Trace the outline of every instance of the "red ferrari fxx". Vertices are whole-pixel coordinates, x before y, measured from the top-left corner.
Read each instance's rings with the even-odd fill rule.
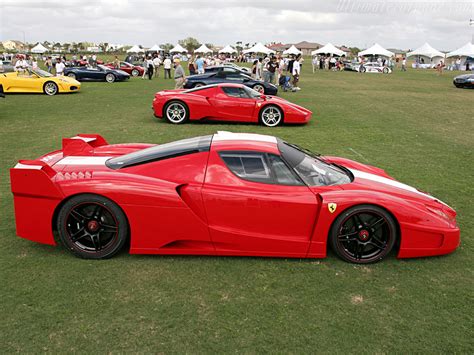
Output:
[[[368,263],[380,260],[396,249],[399,258],[447,254],[455,250],[460,243],[460,231],[455,221],[456,212],[438,199],[393,179],[382,169],[341,158],[317,155],[273,136],[223,132],[212,135],[186,139],[160,145],[148,144],[108,144],[100,135],[81,135],[63,140],[62,148],[34,160],[22,160],[11,171],[11,186],[14,197],[17,235],[41,243],[55,245],[54,230],[64,246],[79,257],[94,259],[111,257],[129,241],[131,254],[187,254],[319,258],[325,258],[329,244],[343,260],[356,263]]]
[[[156,93],[153,102],[153,109],[156,117],[165,118],[171,123],[180,124],[190,120],[200,120],[207,119],[211,120],[249,122],[260,123],[269,127],[273,127],[283,123],[296,124],[305,124],[311,119],[312,111],[276,96],[266,96],[242,84],[225,83],[205,86],[187,90],[166,90]]]

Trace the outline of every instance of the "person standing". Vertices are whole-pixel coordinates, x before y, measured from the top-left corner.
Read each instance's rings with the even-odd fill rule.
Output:
[[[189,74],[191,75],[195,75],[196,73],[196,69],[195,60],[193,56],[189,61],[188,64]]]
[[[172,62],[168,55],[164,60],[163,62],[164,70],[164,78],[166,79],[170,79],[171,77],[171,68]]]
[[[263,59],[261,58],[259,58],[256,67],[256,80],[262,80],[263,78]]]
[[[180,61],[179,59],[175,59],[174,62],[174,69],[175,67],[174,75],[175,85],[175,89],[183,89],[185,80],[185,73],[183,68],[180,63]]]
[[[267,65],[267,74],[268,82],[273,84],[274,83],[275,75],[276,72],[278,67],[278,64],[276,60],[276,57],[272,57],[270,61]]]
[[[406,57],[403,57],[402,62],[401,72],[402,71],[407,71],[406,66]]]
[[[48,56],[45,62],[45,66],[46,66],[48,72],[51,73],[52,71],[53,66],[52,61],[52,57],[50,56]]]
[[[198,55],[196,60],[195,63],[197,69],[197,73],[200,74],[204,74],[205,71],[204,66],[204,62],[203,58],[199,55]]]
[[[62,58],[57,58],[57,62],[55,66],[56,76],[62,76],[64,73],[65,65],[61,59]]]
[[[295,90],[300,90],[300,88],[298,86],[299,79],[301,67],[300,62],[298,56],[293,62],[292,71],[293,81],[293,85]]]
[[[151,80],[153,78],[154,64],[152,59],[151,56],[148,56],[147,61],[146,59],[147,71],[148,79]]]
[[[23,56],[20,56],[18,60],[17,60],[15,64],[14,69],[17,72],[22,73],[28,68],[28,64],[26,60],[25,60]]]
[[[439,76],[443,74],[444,64],[444,62],[442,61],[440,61],[439,64],[438,63],[436,70],[437,68],[437,72]]]
[[[120,62],[118,56],[116,55],[113,62],[113,65],[115,69],[119,69],[120,67]]]
[[[159,75],[159,66],[161,65],[161,61],[158,55],[156,53],[153,59],[153,61],[155,77],[158,77]]]
[[[313,73],[315,73],[315,69],[317,69],[319,61],[317,56],[313,56],[312,61],[312,69]]]

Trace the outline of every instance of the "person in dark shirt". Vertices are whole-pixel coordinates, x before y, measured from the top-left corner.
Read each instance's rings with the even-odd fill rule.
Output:
[[[268,82],[273,83],[274,83],[275,75],[276,71],[278,67],[278,64],[276,60],[276,57],[273,56],[269,62],[267,63],[268,77]]]

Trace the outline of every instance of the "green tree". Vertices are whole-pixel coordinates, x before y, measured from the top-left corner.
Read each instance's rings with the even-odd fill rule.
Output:
[[[169,52],[174,46],[173,44],[169,43],[164,43],[166,44],[161,44],[160,47],[164,49],[163,50],[166,52]]]
[[[178,41],[178,43],[190,52],[192,53],[196,49],[201,45],[199,41],[196,39],[192,37],[188,37],[188,38]]]
[[[102,42],[104,43],[100,43],[99,46],[99,47],[104,53],[108,51],[109,47],[109,44],[106,42]]]
[[[235,48],[239,53],[243,50],[242,41],[237,41],[235,44]]]

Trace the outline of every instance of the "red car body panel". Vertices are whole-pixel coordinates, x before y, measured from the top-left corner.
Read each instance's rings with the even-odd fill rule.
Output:
[[[127,73],[132,76],[132,74],[133,70],[137,70],[139,72],[139,76],[142,76],[144,72],[144,68],[140,66],[138,66],[131,64],[128,65],[123,62],[121,62],[121,64],[119,68],[116,68],[114,64],[115,63],[108,63],[104,65],[112,69],[118,69],[123,71]]]
[[[268,105],[274,105],[279,107],[283,112],[283,119],[285,123],[294,124],[303,124],[308,123],[312,116],[312,112],[303,107],[299,106],[277,96],[266,96],[257,99],[232,97],[227,95],[222,89],[222,87],[244,87],[240,84],[216,84],[197,91],[185,92],[188,90],[166,90],[156,93],[153,102],[153,107],[154,115],[159,118],[164,117],[164,109],[167,103],[173,100],[178,100],[183,102],[189,107],[190,120],[200,120],[204,119],[224,121],[243,122],[259,122],[259,115],[261,110]]]
[[[107,159],[153,146],[149,144],[122,144],[110,145],[99,135],[81,135],[63,140],[63,149],[45,155],[35,160],[22,160],[11,171],[11,187],[14,197],[17,234],[21,237],[44,244],[56,245],[53,234],[56,215],[63,202],[73,195],[88,193],[97,194],[113,200],[125,212],[130,228],[130,254],[185,254],[320,258],[326,257],[328,236],[333,222],[340,213],[351,207],[362,204],[378,205],[388,211],[396,219],[401,240],[397,257],[404,258],[447,254],[455,250],[460,242],[460,232],[455,220],[456,213],[448,206],[432,197],[393,179],[383,170],[342,158],[324,157],[326,161],[337,163],[351,170],[355,178],[349,184],[316,187],[267,184],[241,179],[229,170],[219,155],[223,151],[255,151],[280,155],[277,144],[259,135],[220,133],[214,136],[209,150],[126,167],[115,170],[104,165]],[[328,203],[337,203],[337,212],[330,213]]]

